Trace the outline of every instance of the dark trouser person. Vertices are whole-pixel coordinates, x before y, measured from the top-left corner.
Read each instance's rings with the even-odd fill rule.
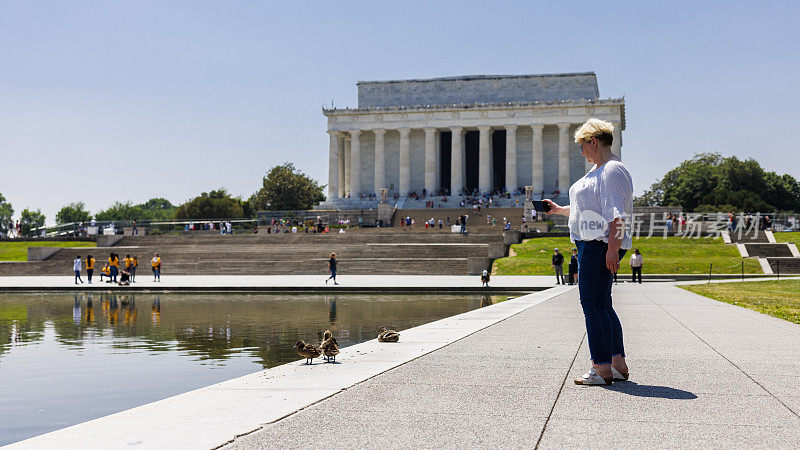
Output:
[[[637,277],[637,273],[638,275],[638,281],[641,285],[642,281],[642,268],[641,266],[639,267],[632,267],[632,282],[636,284]]]
[[[135,283],[136,269],[137,271],[136,266],[132,266],[130,269],[130,281]]]
[[[75,270],[75,284],[78,284],[79,279],[82,284],[83,282],[80,275],[80,270]]]
[[[591,358],[594,364],[610,364],[613,356],[620,355],[625,358],[621,323],[612,306],[611,290],[613,277],[606,265],[605,261],[608,244],[601,241],[577,241],[576,245],[578,249],[580,273],[579,282],[580,301],[584,314]],[[621,259],[627,251],[620,249],[619,254]]]
[[[87,276],[88,282],[90,285],[92,281],[93,271],[94,269],[87,269]]]
[[[557,284],[563,284],[565,283],[564,279],[563,270],[563,266],[561,265],[556,265],[554,266]]]
[[[328,279],[328,280],[333,279],[334,283],[336,283],[336,273],[337,269],[335,268],[330,268],[330,271],[331,275]]]
[[[116,278],[118,274],[118,267],[116,266],[112,266],[110,269],[110,281],[115,283],[117,280]]]
[[[572,265],[570,265],[568,271],[568,284],[572,285],[576,283],[577,268]]]
[[[154,267],[152,268],[154,276],[154,281],[158,280],[159,282],[160,280],[160,269],[156,267]]]

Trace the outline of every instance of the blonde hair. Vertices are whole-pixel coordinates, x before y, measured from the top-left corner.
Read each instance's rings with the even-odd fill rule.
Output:
[[[586,122],[577,129],[574,135],[575,143],[580,143],[580,141],[588,141],[596,137],[600,143],[610,146],[613,141],[613,133],[614,127],[612,123],[595,118],[589,118]]]

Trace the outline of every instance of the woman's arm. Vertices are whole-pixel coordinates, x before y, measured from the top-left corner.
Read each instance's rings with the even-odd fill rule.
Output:
[[[619,250],[621,245],[622,233],[624,230],[624,223],[622,218],[616,218],[615,220],[609,223],[609,228],[608,249],[606,255],[606,266],[612,273],[616,273],[619,268]]]
[[[549,199],[542,199],[543,202],[549,205],[550,209],[546,215],[555,214],[561,215],[569,217],[570,213],[570,206],[561,206]]]

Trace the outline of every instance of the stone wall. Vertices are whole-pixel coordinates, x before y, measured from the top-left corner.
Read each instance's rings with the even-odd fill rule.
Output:
[[[524,102],[593,99],[600,97],[595,73],[586,73],[504,76],[471,76],[417,80],[375,81],[358,83],[358,102],[359,108],[386,106],[407,106],[488,103]]]

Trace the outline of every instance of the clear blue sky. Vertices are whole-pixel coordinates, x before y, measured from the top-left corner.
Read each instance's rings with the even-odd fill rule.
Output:
[[[378,2],[137,1],[0,1],[0,190],[19,213],[24,207],[41,208],[51,224],[59,207],[81,199],[94,213],[117,200],[139,202],[161,195],[178,204],[204,191],[223,186],[245,198],[257,189],[265,170],[286,160],[326,184],[328,140],[320,107],[333,101],[340,107],[357,105],[355,81],[483,74],[517,74],[595,71],[602,98],[626,96],[627,129],[623,135],[623,154],[639,193],[679,162],[699,152],[712,151],[757,160],[767,169],[800,177],[797,131],[800,124],[798,77],[800,73],[799,2],[578,2],[424,1]]]

